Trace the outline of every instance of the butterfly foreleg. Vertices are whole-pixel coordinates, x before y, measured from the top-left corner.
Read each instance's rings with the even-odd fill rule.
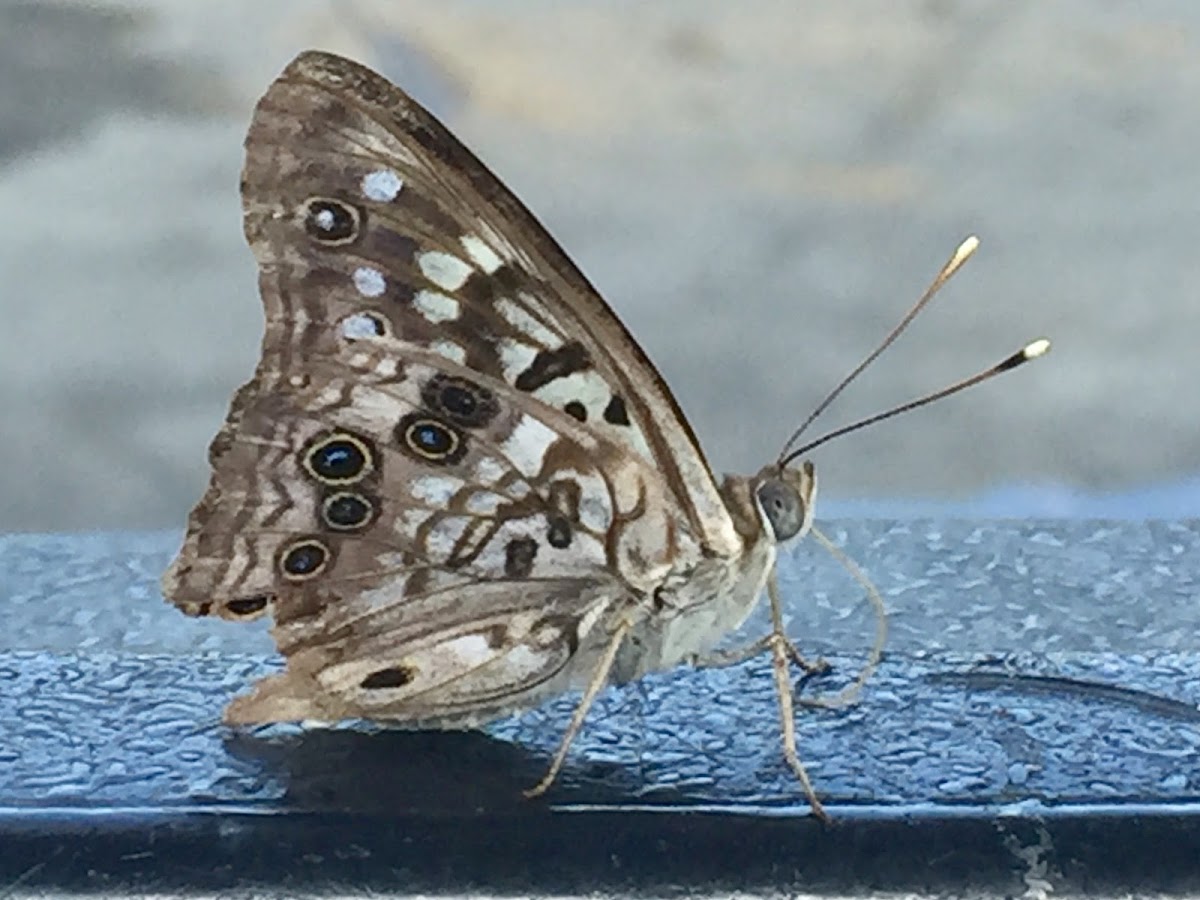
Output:
[[[828,824],[830,818],[816,794],[808,774],[799,757],[796,745],[794,688],[791,679],[790,662],[800,655],[783,630],[783,619],[776,578],[773,572],[767,584],[773,625],[772,633],[764,639],[771,649],[773,674],[778,701],[784,758],[802,786],[814,815]]]
[[[772,632],[746,646],[736,648],[715,650],[704,654],[693,654],[687,661],[696,668],[725,668],[738,665],[761,654],[781,639],[789,658],[808,675],[819,675],[828,672],[831,667],[821,656],[812,662],[803,656],[795,645],[785,634]]]
[[[777,693],[784,758],[802,786],[814,815],[827,823],[831,820],[817,795],[805,768],[799,757],[796,745],[794,696],[790,675],[789,656],[785,648],[786,640],[780,642],[774,634],[769,637],[771,644],[774,680]]]
[[[583,725],[591,706],[608,681],[608,677],[621,646],[634,624],[629,618],[622,617],[613,631],[605,650],[596,664],[592,674],[560,742],[559,746],[545,775],[536,785],[524,791],[526,797],[532,798],[542,795],[553,783],[565,762],[571,744]]]
[[[772,622],[772,632],[745,646],[727,649],[720,649],[690,656],[687,661],[696,668],[724,668],[738,665],[761,654],[777,645],[781,645],[788,658],[809,676],[824,674],[830,670],[830,665],[822,657],[809,661],[786,635],[774,573],[768,583]]]

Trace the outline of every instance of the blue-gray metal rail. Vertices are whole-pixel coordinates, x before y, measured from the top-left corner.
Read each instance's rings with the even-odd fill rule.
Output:
[[[235,732],[218,725],[227,698],[276,665],[264,628],[186,619],[162,603],[155,582],[178,537],[164,534],[14,535],[0,540],[0,897],[29,893],[263,892],[291,896],[330,892],[519,894],[914,890],[953,893],[1200,893],[1200,522],[837,522],[825,529],[870,573],[892,611],[888,656],[856,707],[799,711],[800,753],[835,821],[829,828],[815,821],[779,754],[777,711],[766,657],[726,670],[677,670],[605,693],[576,744],[560,783],[541,801],[520,796],[541,774],[574,704],[570,698],[480,732],[419,734],[358,728],[307,731],[293,726]],[[790,630],[803,650],[832,659],[835,673],[801,685],[807,695],[835,689],[853,674],[870,646],[873,622],[855,582],[811,544],[782,560]],[[760,615],[745,630],[753,638],[765,627]]]

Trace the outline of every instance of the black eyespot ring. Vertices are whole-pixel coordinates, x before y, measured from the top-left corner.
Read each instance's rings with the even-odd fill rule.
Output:
[[[422,388],[422,400],[429,409],[443,415],[455,424],[470,428],[482,427],[498,415],[500,408],[495,396],[491,391],[467,379],[439,373],[433,376]]]
[[[346,244],[355,240],[361,231],[362,214],[360,210],[343,201],[330,198],[310,198],[303,206],[305,232],[313,239],[323,244],[333,246]]]
[[[371,500],[361,494],[349,492],[340,492],[328,495],[322,503],[321,516],[323,524],[336,531],[353,531],[363,528],[373,519],[376,510]]]
[[[402,448],[411,455],[420,460],[440,464],[451,464],[460,460],[466,453],[467,445],[462,434],[442,421],[421,413],[412,413],[402,418],[396,429],[397,438]]]
[[[281,552],[279,559],[279,565],[284,577],[290,581],[297,582],[308,580],[319,575],[327,568],[330,556],[328,548],[320,541],[314,538],[304,538],[285,546]]]
[[[302,451],[302,463],[307,472],[316,480],[326,485],[339,486],[354,484],[364,479],[374,468],[376,455],[370,441],[348,432],[335,432],[316,439]]]

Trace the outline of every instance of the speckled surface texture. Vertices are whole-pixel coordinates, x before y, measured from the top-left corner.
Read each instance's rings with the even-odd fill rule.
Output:
[[[804,710],[797,719],[801,752],[837,824],[817,826],[778,755],[776,706],[765,659],[718,671],[675,670],[604,694],[577,742],[563,777],[545,802],[525,802],[519,792],[538,777],[573,706],[569,698],[477,733],[433,734],[282,727],[234,734],[217,723],[225,700],[277,663],[262,629],[185,619],[161,602],[154,582],[177,536],[136,534],[6,538],[0,546],[0,612],[6,621],[0,660],[0,885],[53,858],[24,884],[132,890],[183,884],[302,893],[344,882],[395,892],[395,872],[406,873],[405,890],[585,891],[875,888],[1019,893],[1045,881],[1061,894],[1093,890],[1196,890],[1200,849],[1200,607],[1193,595],[1200,564],[1200,524],[1043,521],[991,522],[837,522],[825,528],[872,574],[893,613],[889,654],[859,705],[845,710]],[[869,643],[871,621],[847,576],[813,547],[802,546],[782,564],[791,630],[804,648],[831,657],[835,675],[803,685],[806,693],[834,688],[857,667]]]
[[[834,521],[817,523],[870,575],[889,606],[891,651],[1033,651],[1194,652],[1200,649],[1200,521],[1148,522],[1047,519],[980,522],[961,520]],[[212,620],[187,620],[161,601],[157,579],[181,541],[178,532],[102,532],[72,535],[0,535],[0,607],[9,625],[0,631],[0,650],[37,649],[69,652],[111,650],[136,653],[271,652],[265,624],[239,625]],[[870,646],[871,614],[850,576],[812,541],[800,543],[781,559],[780,574],[789,605],[792,635],[802,647],[816,652],[849,651]],[[763,633],[765,617],[759,614],[746,627],[753,637]]]
[[[435,814],[520,805],[520,790],[538,779],[574,706],[572,697],[486,728],[485,734],[441,735],[382,732],[369,728],[305,729],[290,726],[235,732],[218,725],[224,699],[269,668],[247,657],[81,656],[20,652],[0,654],[0,721],[8,723],[1,756],[0,804],[7,806],[159,809],[202,803],[261,806],[264,811],[359,811]],[[1127,659],[1114,654],[1057,656],[940,654],[918,657],[896,653],[877,674],[863,702],[845,711],[813,710],[799,716],[799,741],[813,777],[835,816],[927,814],[952,806],[977,813],[1039,814],[1069,804],[1159,804],[1200,802],[1200,773],[1193,763],[1200,747],[1200,667],[1194,655],[1166,654]],[[766,660],[729,671],[675,671],[605,695],[573,749],[572,764],[549,797],[550,804],[660,805],[680,809],[713,807],[806,816],[808,804],[779,758],[774,690]],[[313,779],[337,791],[313,792]]]

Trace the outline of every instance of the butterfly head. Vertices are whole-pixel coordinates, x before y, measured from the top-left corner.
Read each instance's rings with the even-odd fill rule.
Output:
[[[753,491],[760,518],[778,544],[804,536],[812,525],[817,486],[814,464],[810,461],[804,461],[797,467],[786,467],[768,466],[761,471],[755,480]]]

